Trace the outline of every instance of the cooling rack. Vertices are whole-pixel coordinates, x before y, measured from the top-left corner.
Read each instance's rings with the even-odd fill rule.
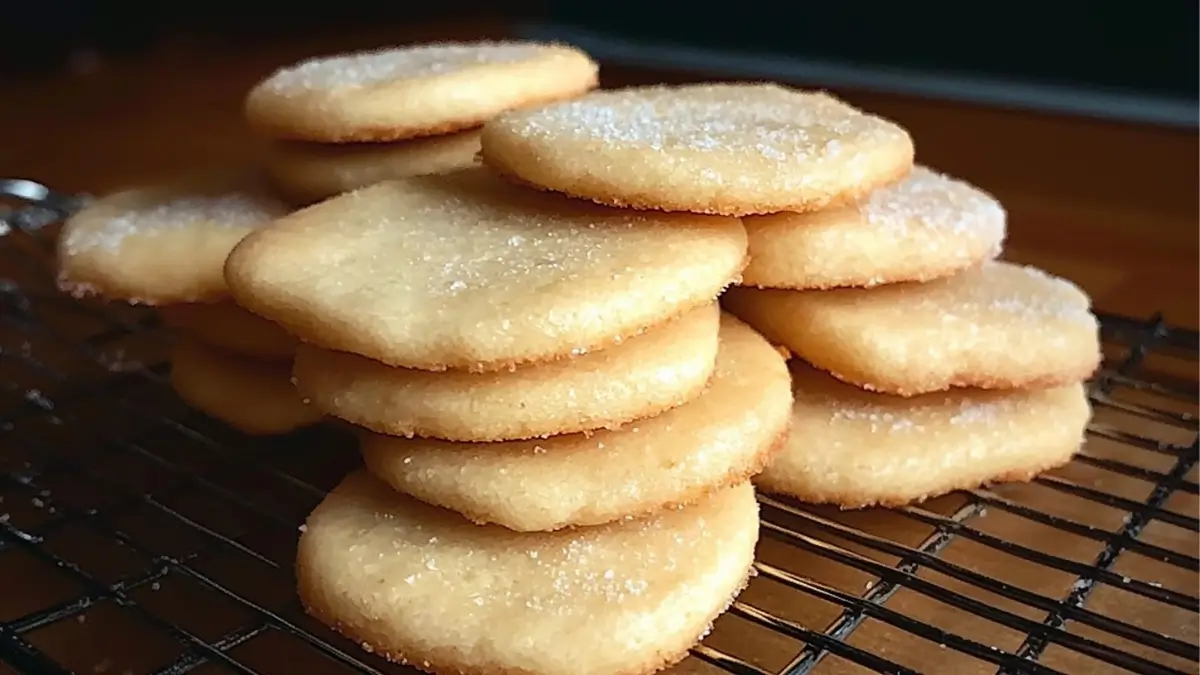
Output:
[[[165,332],[145,309],[80,302],[55,291],[51,269],[56,226],[85,199],[17,179],[0,185],[0,427],[0,674],[410,673],[369,655],[305,616],[294,598],[291,562],[299,524],[327,490],[358,462],[353,444],[334,429],[319,428],[270,439],[250,439],[182,405],[166,387]],[[764,519],[755,580],[705,641],[674,673],[802,674],[807,673],[1197,673],[1198,621],[1197,334],[1150,319],[1102,316],[1105,366],[1089,385],[1096,416],[1078,459],[1029,483],[961,492],[902,509],[841,512],[761,495]]]

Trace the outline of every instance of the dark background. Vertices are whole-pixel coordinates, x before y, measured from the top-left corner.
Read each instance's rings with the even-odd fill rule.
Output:
[[[382,1],[290,3],[219,0],[201,3],[118,2],[45,0],[5,4],[6,37],[0,42],[6,75],[35,75],[63,68],[74,50],[87,47],[109,57],[137,54],[170,34],[189,33],[228,46],[364,26],[401,25],[430,20],[486,16],[574,25],[621,37],[770,56],[786,56],[871,67],[901,68],[931,73],[991,77],[1030,83],[1123,93],[1191,104],[1197,102],[1197,24],[1200,19],[1196,2],[1126,2],[1070,0],[967,2],[811,2],[780,0],[726,0],[722,2],[625,0],[538,2],[517,0],[424,2]]]

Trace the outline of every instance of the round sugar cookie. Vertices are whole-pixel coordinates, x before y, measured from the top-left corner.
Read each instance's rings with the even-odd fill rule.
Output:
[[[705,387],[712,374],[718,348],[719,307],[711,303],[615,346],[545,364],[535,364],[509,371],[474,373],[463,371],[435,372],[393,367],[360,356],[304,345],[298,351],[292,374],[299,393],[328,414],[380,433],[401,436],[418,436],[468,442],[495,441],[541,437],[613,427],[661,413],[696,397]]]
[[[163,324],[203,343],[246,355],[269,359],[293,359],[299,342],[277,325],[245,310],[228,300],[211,303],[189,303],[160,306],[157,310]]]
[[[953,274],[999,255],[1007,232],[1006,214],[999,201],[979,188],[919,165],[903,180],[878,189],[855,203],[808,213],[789,212],[744,218],[749,238],[750,261],[743,273],[743,286],[794,289],[821,289],[839,287],[866,287],[904,281],[927,281]]]
[[[174,390],[185,403],[247,434],[258,435],[282,434],[318,422],[321,417],[319,411],[303,402],[290,382],[290,363],[260,360],[220,349],[188,338],[178,337],[174,343],[171,358],[170,382]]]
[[[764,491],[791,495],[809,503],[831,503],[842,507],[897,506],[991,483],[1025,481],[1045,471],[1068,463],[1080,447],[1091,412],[1084,385],[1078,383],[1038,390],[997,390],[959,389],[907,398],[865,391],[844,383],[802,362],[792,361],[794,400],[789,441],[754,482]]]
[[[456,514],[397,493],[363,471],[346,477],[309,516],[299,540],[296,566],[299,596],[308,613],[376,654],[433,673],[522,673],[528,675],[646,675],[683,659],[747,583],[758,538],[758,507],[752,487],[745,482],[688,507],[664,511],[648,518],[553,533],[518,533],[496,526],[475,525]]]
[[[598,65],[584,52],[568,45],[519,41],[480,42],[468,43],[431,43],[314,58],[276,70],[250,90],[245,102],[245,114],[249,124],[272,138],[324,142],[390,141],[441,134],[475,127],[502,111],[572,97],[592,89],[598,85]]]
[[[496,523],[517,531],[553,530],[572,525],[594,525],[694,501],[716,489],[737,483],[757,473],[784,441],[791,404],[790,381],[784,359],[765,339],[737,319],[727,316],[722,319],[720,350],[711,384],[698,398],[659,415],[611,431],[555,436],[545,440],[484,444],[468,444],[364,434],[360,445],[366,467],[395,488],[428,502],[450,508],[477,522]]]
[[[247,172],[212,171],[186,176],[166,184],[121,190],[94,201],[66,221],[58,239],[58,279],[60,288],[78,297],[93,295],[147,305],[212,301],[228,295],[222,269],[227,254],[244,235],[287,213],[287,209],[258,176]]]
[[[1010,389],[1051,387],[1087,379],[1100,363],[1099,328],[1087,295],[1074,284],[1035,268],[999,261],[988,261],[956,275],[924,283],[893,284],[869,289],[854,288],[814,291],[731,289],[722,299],[723,305],[773,341],[821,369],[865,389],[907,396],[959,387]]]
[[[614,206],[741,216],[782,211],[809,211],[861,196],[908,173],[913,164],[914,144],[907,131],[894,123],[863,112],[827,94],[791,89],[772,84],[735,83],[645,87],[594,92],[577,99],[503,114],[485,124],[481,140],[484,163],[523,183]]]
[[[314,143],[275,141],[267,146],[265,166],[277,187],[295,203],[307,205],[341,193],[390,179],[450,172],[474,166],[479,148],[479,130],[469,131],[393,143],[320,144]]]
[[[687,214],[655,214],[607,208],[513,185],[480,167],[449,174],[399,179],[344,194],[298,212],[247,238],[229,255],[225,276],[239,305],[279,323],[306,342],[329,349],[354,353],[391,365],[428,370],[451,368],[487,371],[552,360],[608,346],[711,301],[740,274],[746,259],[746,235],[739,219]]]

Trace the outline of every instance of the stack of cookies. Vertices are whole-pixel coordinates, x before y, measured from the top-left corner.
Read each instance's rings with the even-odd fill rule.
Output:
[[[76,297],[91,296],[155,307],[165,325],[175,332],[171,356],[171,384],[182,400],[208,415],[251,435],[280,434],[320,421],[322,414],[298,397],[291,382],[291,363],[299,341],[274,323],[242,309],[230,299],[223,272],[226,255],[241,238],[299,206],[388,177],[442,173],[473,165],[478,148],[478,124],[510,106],[571,96],[596,86],[596,66],[586,55],[566,47],[508,43],[483,43],[474,45],[435,45],[310,61],[278,71],[258,85],[247,98],[245,112],[250,125],[272,139],[262,168],[201,170],[160,184],[120,190],[93,202],[66,223],[59,239],[59,284]],[[495,92],[489,95],[454,84],[465,68],[469,84],[485,73]],[[444,91],[434,111],[411,102],[435,100],[421,94],[424,88]],[[530,79],[521,74],[532,69],[544,76]]]
[[[365,470],[344,480],[308,519],[297,563],[301,597],[310,612],[378,652],[439,672],[621,673],[654,669],[685,654],[742,587],[752,567],[759,515],[749,479],[783,441],[792,403],[785,359],[757,332],[719,311],[715,299],[745,265],[746,233],[738,219],[688,214],[653,214],[602,207],[515,185],[480,167],[449,174],[389,181],[323,201],[250,236],[229,257],[226,274],[237,301],[302,338],[293,373],[299,392],[321,411],[360,427]]]
[[[1079,449],[1091,412],[1084,383],[1100,361],[1097,324],[1086,295],[1073,285],[1037,269],[987,258],[949,277],[876,286],[827,289],[734,289],[724,298],[728,308],[798,356],[792,367],[795,398],[792,441],[759,480],[758,487],[809,501],[850,508],[874,505],[897,506],[991,483],[1027,480],[1046,470],[1066,464]],[[921,227],[945,227],[945,221],[930,220]],[[947,212],[929,211],[929,218],[946,217]]]
[[[717,305],[718,295],[738,279],[747,261],[747,232],[738,217],[614,208],[533,189],[479,166],[454,172],[397,178],[341,194],[286,216],[243,240],[226,260],[226,280],[238,303],[301,339],[293,371],[296,388],[318,410],[358,428],[365,468],[343,479],[307,519],[296,560],[300,596],[308,611],[376,653],[434,672],[649,673],[683,657],[743,587],[751,573],[760,520],[751,480],[785,440],[792,400],[787,363],[775,346]],[[444,110],[460,99],[542,90],[537,78],[557,76],[548,62],[526,68],[501,92],[488,84],[496,70],[461,66],[444,88],[393,81],[380,89],[420,92],[427,99],[405,99],[417,109]],[[576,89],[587,87],[592,74],[580,73]],[[533,107],[522,104],[492,119]]]
[[[848,507],[909,502],[989,482],[1024,479],[1068,461],[1078,449],[1090,412],[1083,384],[1099,363],[1098,327],[1087,296],[1073,284],[1035,269],[998,261],[1006,235],[1006,213],[993,197],[966,183],[914,163],[915,142],[902,127],[825,95],[766,85],[733,84],[646,88],[597,93],[572,102],[502,116],[484,128],[481,154],[486,165],[521,182],[609,205],[740,216],[748,232],[750,261],[738,286],[723,296],[723,306],[793,355],[794,403],[790,442],[755,481],[763,489]]]
[[[290,383],[291,362],[298,342],[276,325],[238,307],[230,298],[223,274],[224,259],[241,237],[287,213],[287,208],[258,173],[234,170],[208,170],[177,178],[164,184],[121,190],[92,202],[65,223],[58,241],[58,281],[61,288],[77,297],[89,296],[155,307],[165,324],[176,333],[171,355],[171,384],[182,399],[193,407],[248,434],[278,434],[316,422],[322,415],[301,402]]]
[[[386,179],[450,172],[473,165],[479,148],[479,126],[494,115],[514,107],[569,98],[596,87],[598,67],[586,54],[566,46],[521,42],[478,42],[466,44],[442,43],[310,59],[278,70],[256,85],[245,100],[245,116],[250,126],[266,138],[265,167],[279,189],[296,205],[305,205]]]
[[[990,483],[1024,480],[1068,462],[1079,448],[1091,414],[1084,383],[1100,362],[1098,327],[1087,296],[1074,285],[1035,268],[999,261],[1006,233],[1006,212],[992,196],[965,182],[917,165],[906,176],[854,201],[807,213],[783,213],[746,217],[752,259],[740,287],[724,296],[726,307],[797,356],[792,365],[795,400],[792,441],[757,482],[762,489],[847,508],[875,505],[896,506]]]
[[[903,127],[826,95],[767,84],[712,84],[596,92],[596,65],[577,49],[531,42],[422,46],[314,60],[277,71],[249,93],[246,116],[278,146],[272,174],[294,203],[319,202],[284,216],[281,205],[230,236],[220,255],[224,278],[215,291],[248,327],[234,327],[234,319],[188,320],[188,311],[165,313],[192,335],[234,350],[263,344],[265,325],[285,340],[294,400],[357,431],[365,467],[343,478],[307,519],[296,558],[300,598],[309,612],[372,651],[430,672],[644,675],[681,659],[732,601],[751,574],[760,521],[752,484],[807,500],[851,506],[898,504],[989,481],[1026,478],[1073,455],[1090,412],[1081,384],[1099,361],[1096,322],[1080,289],[1037,270],[997,261],[1007,231],[1004,211],[991,195],[914,163],[914,141]],[[71,284],[102,287],[67,234]],[[191,214],[164,229],[194,245]],[[83,238],[103,251],[118,220]],[[125,259],[165,255],[160,239],[153,250],[124,246]]]

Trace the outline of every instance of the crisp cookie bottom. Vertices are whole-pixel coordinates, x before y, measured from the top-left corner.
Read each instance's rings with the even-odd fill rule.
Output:
[[[454,425],[447,425],[445,416],[432,423],[421,415],[399,415],[382,412],[382,408],[354,407],[336,404],[343,388],[314,386],[308,377],[314,370],[305,368],[307,354],[302,348],[293,371],[293,380],[301,394],[310,399],[329,414],[381,435],[408,438],[420,437],[464,443],[492,443],[550,438],[555,436],[610,431],[664,414],[701,396],[707,391],[715,376],[715,363],[709,363],[707,376],[688,383],[686,388],[677,389],[669,398],[657,395],[638,400],[641,406],[605,415],[590,413],[572,418],[562,417],[555,423],[547,422],[545,417],[538,419],[523,418],[510,412],[503,432],[493,424],[465,425],[460,421]],[[653,335],[656,330],[675,330],[689,326],[679,321],[692,321],[693,312],[712,310],[714,318],[713,352],[718,351],[720,310],[715,302],[645,329],[625,340],[656,339]],[[497,411],[485,405],[474,409],[479,416],[490,417]],[[567,358],[554,362],[526,367],[533,368],[563,364]],[[525,386],[514,381],[507,388]],[[481,396],[492,396],[486,388]],[[586,359],[587,354],[569,358]],[[685,340],[691,340],[694,336],[686,335]]]
[[[149,294],[132,294],[121,288],[121,284],[109,284],[96,279],[84,280],[75,279],[65,271],[60,271],[56,278],[56,286],[58,290],[76,300],[87,300],[92,299],[106,302],[119,303],[135,307],[154,308],[183,303],[212,303],[219,302],[227,296],[226,292],[194,293],[182,298],[162,299],[142,296]]]
[[[346,421],[354,425],[378,434],[406,438],[429,438],[461,443],[498,443],[551,438],[555,436],[577,434],[590,434],[600,431],[615,431],[632,424],[655,417],[681,406],[703,394],[707,390],[711,377],[673,399],[657,406],[644,408],[637,414],[611,420],[601,425],[561,425],[554,431],[534,433],[527,428],[501,437],[488,437],[483,434],[477,434],[472,438],[442,438],[440,430],[416,424],[411,425],[400,433],[396,427],[376,423],[360,415]],[[344,417],[352,417],[347,413]]]
[[[687,492],[673,500],[634,508],[622,517],[605,521],[568,524],[553,530],[541,530],[546,532],[550,532],[579,527],[595,527],[622,520],[633,520],[650,517],[659,512],[679,509],[698,503],[715,494],[738,485],[760,474],[773,458],[785,448],[790,429],[786,427],[783,431],[756,453],[754,459],[739,471],[731,472],[717,482],[696,488]],[[477,513],[462,509],[458,506],[451,507],[434,503],[432,505],[453,510],[467,520],[477,525],[496,525],[496,523]]]
[[[497,664],[490,664],[476,668],[454,663],[454,659],[431,654],[429,658],[405,655],[410,650],[404,647],[386,648],[361,640],[347,624],[332,617],[321,608],[310,602],[306,590],[306,572],[303,565],[297,562],[298,593],[301,604],[308,615],[346,638],[355,642],[365,651],[379,656],[391,663],[416,668],[431,675],[530,675],[525,669],[516,670]],[[710,615],[689,647],[680,652],[661,652],[641,666],[618,672],[612,675],[650,675],[675,665],[687,658],[692,648],[700,643],[710,634],[717,619],[726,613],[757,573],[752,565],[732,594],[718,610]]]
[[[397,366],[432,372],[441,372],[451,370],[462,370],[473,373],[484,373],[504,371],[513,371],[519,368],[551,363],[571,358],[580,349],[590,352],[606,349],[638,336],[657,327],[677,319],[691,311],[709,303],[716,302],[720,294],[715,297],[701,299],[694,303],[678,307],[673,313],[664,316],[649,325],[643,326],[625,333],[613,335],[593,345],[564,347],[557,351],[540,356],[517,360],[499,360],[480,362],[450,364],[445,362],[428,362]],[[336,340],[319,340],[306,331],[308,342],[325,349],[338,350],[343,349],[335,344]],[[735,284],[736,276],[726,282],[722,291]],[[253,311],[260,316],[267,318],[256,307]],[[283,324],[283,316],[268,320],[275,320]],[[289,327],[294,322],[288,322]]]
[[[412,126],[372,126],[345,133],[312,133],[312,128],[283,123],[278,120],[254,119],[254,127],[262,134],[279,140],[300,141],[323,143],[385,143],[419,139],[459,132],[480,127],[497,113],[480,113],[473,115],[463,115],[436,125]],[[506,108],[504,111],[530,107],[574,97],[592,90],[594,82],[587,85],[549,95],[530,98],[518,105]]]
[[[289,368],[286,361],[272,361],[237,353],[176,334],[170,358],[169,384],[173,392],[183,403],[210,418],[249,435],[260,436],[281,435],[322,422],[323,416],[304,402],[288,381]]]
[[[858,377],[831,370],[826,370],[830,375],[844,383],[872,392],[888,394],[907,398],[929,393],[943,392],[963,388],[989,390],[1044,390],[1086,381],[1092,376],[1101,365],[1102,355],[1097,354],[1094,364],[1073,372],[1067,371],[1055,374],[1029,378],[997,378],[980,375],[960,376],[947,381],[946,385],[936,388],[925,388],[914,390],[906,384],[890,379]],[[814,360],[812,365],[822,367]]]
[[[1045,472],[1068,465],[1080,451],[1082,443],[1065,457],[1061,457],[1029,467],[1008,470],[985,480],[947,480],[944,488],[922,494],[903,493],[898,491],[881,491],[871,496],[862,491],[840,493],[821,493],[780,487],[764,481],[755,480],[755,487],[763,493],[790,497],[812,505],[833,505],[842,510],[853,510],[869,508],[897,508],[920,503],[958,491],[969,490],[1010,483],[1027,483]]]
[[[715,206],[699,206],[679,200],[628,196],[621,198],[608,194],[584,194],[579,191],[541,185],[525,179],[494,157],[485,156],[482,150],[479,154],[480,161],[498,175],[515,184],[545,192],[561,194],[574,198],[593,202],[602,206],[645,211],[683,212],[707,215],[737,217],[764,215],[786,211],[799,212],[811,212],[846,204],[862,199],[878,188],[897,182],[907,176],[912,167],[902,167],[893,173],[882,176],[878,182],[861,185],[843,191],[835,195],[809,199],[797,204],[748,207],[741,203],[724,202]]]
[[[737,286],[766,290],[810,291],[831,290],[842,288],[862,288],[866,289],[900,283],[923,283],[952,276],[977,265],[979,261],[972,261],[959,264],[949,264],[937,266],[929,265],[919,272],[908,274],[891,274],[885,273],[873,275],[869,278],[860,275],[840,281],[812,281],[804,283],[797,283],[778,280],[768,281],[742,281]]]
[[[479,127],[488,118],[477,116],[471,116],[441,123],[435,126],[408,127],[400,126],[380,126],[363,128],[352,133],[332,134],[324,134],[322,138],[315,138],[316,134],[297,133],[292,125],[259,122],[256,126],[264,133],[271,137],[279,140],[300,141],[323,143],[383,143],[398,142],[449,134]]]

